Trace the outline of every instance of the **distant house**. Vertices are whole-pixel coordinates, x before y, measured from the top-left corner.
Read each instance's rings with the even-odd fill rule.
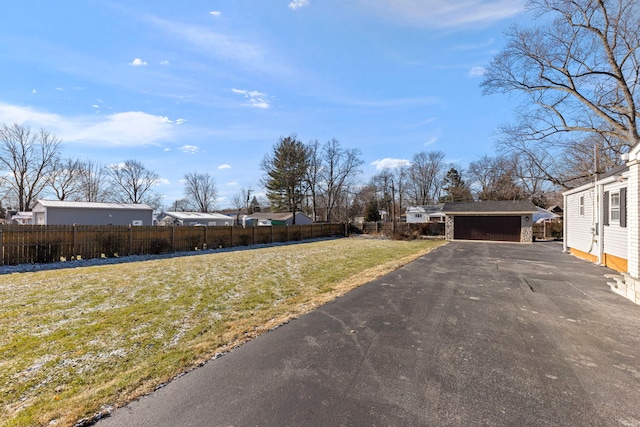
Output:
[[[278,224],[287,225],[293,225],[293,213],[289,212],[285,213],[269,213],[257,212],[250,215],[245,216],[243,220],[245,226],[260,225],[274,225]],[[295,225],[305,225],[313,223],[312,219],[308,216],[301,212],[297,212],[295,218]],[[269,224],[266,223],[268,220]]]
[[[38,200],[32,210],[33,216],[33,223],[37,225],[70,225],[74,224],[83,225],[127,225],[144,226],[153,225],[153,208],[145,204],[109,203],[79,202]]]
[[[33,224],[33,212],[23,212],[19,211],[12,215],[11,216],[11,223],[14,224],[25,225],[29,225]]]
[[[533,223],[551,222],[560,220],[563,217],[549,210],[542,208],[538,207],[537,212],[533,214]]]
[[[562,207],[556,205],[549,207],[547,210],[561,217],[562,217],[564,212]]]
[[[406,223],[421,223],[440,222],[444,222],[446,216],[443,211],[444,204],[438,204],[432,205],[411,206],[407,207],[405,212],[406,216]]]
[[[236,219],[230,216],[218,213],[188,212],[166,212],[164,217],[161,219],[161,223],[165,225],[197,226],[233,226]]]
[[[451,240],[474,240],[507,241],[529,243],[533,242],[533,215],[537,210],[536,206],[529,200],[521,201],[493,201],[471,202],[447,202],[442,209],[446,215],[446,239]]]

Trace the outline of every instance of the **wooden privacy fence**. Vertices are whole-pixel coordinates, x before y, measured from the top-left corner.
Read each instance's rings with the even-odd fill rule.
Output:
[[[0,258],[3,265],[13,265],[29,263],[47,263],[65,260],[166,253],[251,245],[304,240],[323,237],[340,236],[345,234],[345,224],[312,224],[308,225],[239,227],[144,226],[119,226],[41,225],[0,225]]]
[[[537,223],[533,224],[533,235],[534,239],[538,240],[561,239],[563,236],[563,222],[544,222],[542,223]]]
[[[361,227],[357,227],[363,234],[389,234],[398,233],[410,235],[415,233],[424,236],[444,236],[445,232],[445,224],[433,222],[427,223],[411,223],[399,222],[395,223],[389,222],[364,222]]]

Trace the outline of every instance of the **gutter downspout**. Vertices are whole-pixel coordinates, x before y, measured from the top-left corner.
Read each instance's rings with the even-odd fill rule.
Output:
[[[596,200],[597,208],[597,215],[596,219],[597,233],[599,237],[598,242],[598,252],[597,256],[598,260],[598,265],[604,265],[604,224],[602,220],[604,217],[604,202],[604,186],[599,184],[597,180],[597,174],[595,184],[597,192]]]
[[[568,253],[568,246],[567,241],[568,233],[567,235],[568,225],[569,214],[565,211],[565,213],[563,216],[563,253]],[[569,205],[568,204],[567,200],[568,198],[566,194],[563,194],[563,205],[565,208]]]

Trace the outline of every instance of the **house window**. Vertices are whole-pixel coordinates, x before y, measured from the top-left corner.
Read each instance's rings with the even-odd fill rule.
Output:
[[[422,218],[422,214],[415,214],[415,217],[418,218]]]
[[[579,212],[579,216],[582,217],[584,216],[584,195],[580,195],[579,198],[579,204],[578,208]]]
[[[610,215],[609,217],[611,222],[615,222],[619,223],[620,219],[620,193],[619,192],[615,193],[611,193],[610,198]]]

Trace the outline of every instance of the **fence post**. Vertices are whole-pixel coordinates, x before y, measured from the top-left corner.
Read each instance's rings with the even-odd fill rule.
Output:
[[[133,239],[132,224],[129,224],[128,227],[129,246],[129,254],[132,254],[133,250]]]
[[[252,244],[255,245],[256,243],[256,229],[255,224],[252,228]]]
[[[230,229],[230,247],[234,247],[234,228],[233,225]]]
[[[77,242],[77,225],[75,224],[72,225],[73,229],[73,257],[76,258],[77,258],[78,253]]]
[[[207,233],[208,235],[207,229],[208,231],[208,226],[205,226],[204,229],[204,238],[203,249],[205,249],[206,250],[208,246],[207,243]]]
[[[4,235],[3,230],[4,229],[0,228],[0,263],[1,265],[5,265],[4,258]]]
[[[172,225],[171,232],[171,252],[175,252],[175,225]]]

